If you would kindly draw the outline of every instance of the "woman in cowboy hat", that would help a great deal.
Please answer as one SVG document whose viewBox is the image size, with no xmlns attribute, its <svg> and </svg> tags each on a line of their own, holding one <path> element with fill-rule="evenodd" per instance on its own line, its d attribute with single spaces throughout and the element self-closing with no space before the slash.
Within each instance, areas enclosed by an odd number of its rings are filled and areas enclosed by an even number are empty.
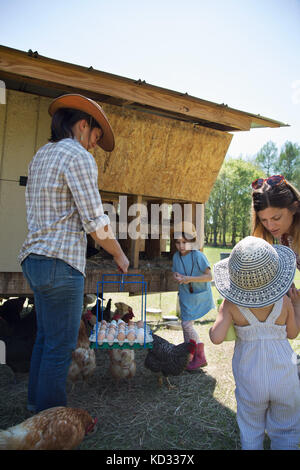
<svg viewBox="0 0 300 470">
<path fill-rule="evenodd" d="M 263 449 L 265 429 L 270 437 L 272 449 L 297 449 L 300 442 L 300 386 L 295 355 L 287 338 L 296 338 L 300 330 L 300 313 L 299 309 L 300 295 L 298 291 L 290 298 L 285 295 L 293 282 L 296 266 L 295 256 L 292 250 L 286 246 L 276 245 L 274 247 L 262 239 L 250 236 L 239 242 L 232 251 L 230 257 L 215 264 L 214 269 L 215 287 L 225 299 L 221 307 L 215 322 L 209 333 L 212 342 L 217 345 L 224 341 L 231 324 L 234 324 L 237 338 L 235 344 L 232 366 L 236 385 L 237 419 L 240 430 L 242 449 L 253 450 Z"/>
<path fill-rule="evenodd" d="M 261 178 L 255 180 L 252 184 L 253 191 L 252 196 L 252 235 L 263 238 L 271 244 L 276 240 L 281 244 L 288 246 L 296 253 L 297 267 L 300 271 L 300 192 L 281 175 L 274 175 L 265 179 Z"/>
<path fill-rule="evenodd" d="M 73 350 L 76 346 L 83 303 L 87 240 L 86 233 L 90 234 L 98 244 L 112 256 L 117 266 L 126 274 L 129 262 L 113 234 L 108 217 L 104 213 L 98 187 L 98 172 L 96 162 L 88 150 L 98 145 L 108 152 L 114 149 L 114 135 L 102 108 L 95 102 L 81 95 L 67 94 L 56 99 L 50 104 L 49 113 L 52 117 L 50 142 L 39 149 L 30 164 L 26 192 L 26 199 L 28 234 L 20 252 L 19 259 L 24 273 L 34 293 L 38 330 L 31 361 L 28 395 L 28 409 L 38 412 L 44 409 L 55 406 L 66 406 L 66 381 Z"/>
</svg>

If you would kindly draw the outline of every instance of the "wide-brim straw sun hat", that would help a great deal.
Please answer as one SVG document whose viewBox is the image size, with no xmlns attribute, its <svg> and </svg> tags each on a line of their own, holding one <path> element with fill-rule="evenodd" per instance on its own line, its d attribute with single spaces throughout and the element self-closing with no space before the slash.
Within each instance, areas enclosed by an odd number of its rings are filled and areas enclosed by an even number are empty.
<svg viewBox="0 0 300 470">
<path fill-rule="evenodd" d="M 102 135 L 98 143 L 98 144 L 103 150 L 111 152 L 114 148 L 115 144 L 113 131 L 105 114 L 103 110 L 100 105 L 93 100 L 79 94 L 65 94 L 53 100 L 50 105 L 48 111 L 52 117 L 58 109 L 65 108 L 69 108 L 79 110 L 84 112 L 88 114 L 94 118 L 102 129 Z"/>
<path fill-rule="evenodd" d="M 240 306 L 251 308 L 257 308 L 266 306 L 274 303 L 285 295 L 293 283 L 296 269 L 296 258 L 294 252 L 288 247 L 281 245 L 272 245 L 260 238 L 249 236 L 240 241 L 233 249 L 229 257 L 219 262 L 214 265 L 214 277 L 215 285 L 220 294 L 226 299 Z"/>
</svg>

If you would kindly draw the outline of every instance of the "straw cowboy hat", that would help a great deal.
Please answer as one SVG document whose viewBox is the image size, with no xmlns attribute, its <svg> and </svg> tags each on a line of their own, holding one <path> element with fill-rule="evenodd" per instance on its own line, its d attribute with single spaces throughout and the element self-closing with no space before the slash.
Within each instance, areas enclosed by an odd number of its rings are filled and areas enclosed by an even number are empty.
<svg viewBox="0 0 300 470">
<path fill-rule="evenodd" d="M 94 118 L 102 129 L 103 135 L 99 141 L 98 145 L 106 151 L 112 151 L 114 148 L 114 137 L 112 129 L 104 112 L 100 105 L 99 105 L 93 100 L 78 94 L 65 94 L 53 100 L 50 105 L 48 111 L 51 117 L 56 111 L 61 108 L 70 108 L 82 111 L 88 114 Z"/>
<path fill-rule="evenodd" d="M 296 257 L 292 250 L 286 246 L 278 245 L 273 246 L 264 240 L 260 238 L 249 236 L 240 241 L 233 249 L 229 257 L 219 262 L 214 265 L 214 275 L 215 285 L 220 294 L 225 298 L 240 306 L 257 308 L 269 305 L 274 303 L 286 294 L 293 282 L 296 268 Z"/>
</svg>

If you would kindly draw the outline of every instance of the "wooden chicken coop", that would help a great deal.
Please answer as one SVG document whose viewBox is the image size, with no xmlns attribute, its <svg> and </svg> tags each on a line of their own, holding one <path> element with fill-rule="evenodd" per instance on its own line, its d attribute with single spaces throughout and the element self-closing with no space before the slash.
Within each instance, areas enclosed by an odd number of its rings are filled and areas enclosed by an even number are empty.
<svg viewBox="0 0 300 470">
<path fill-rule="evenodd" d="M 135 80 L 72 64 L 40 56 L 37 52 L 30 51 L 26 52 L 0 46 L 0 180 L 0 244 L 1 248 L 0 269 L 0 295 L 18 295 L 31 293 L 16 259 L 27 232 L 25 205 L 25 184 L 28 165 L 37 149 L 48 141 L 50 130 L 50 117 L 47 110 L 52 99 L 65 93 L 79 93 L 98 101 L 105 111 L 114 131 L 116 144 L 113 153 L 107 153 L 98 147 L 93 153 L 99 167 L 99 189 L 103 203 L 115 208 L 117 237 L 131 262 L 130 272 L 143 273 L 148 284 L 148 292 L 176 290 L 170 270 L 173 244 L 162 237 L 162 215 L 159 220 L 156 235 L 131 239 L 123 233 L 120 222 L 120 201 L 126 201 L 128 208 L 135 204 L 150 216 L 152 207 L 169 207 L 170 223 L 172 223 L 172 206 L 185 208 L 184 218 L 189 217 L 194 223 L 197 217 L 198 240 L 201 248 L 203 244 L 204 226 L 204 205 L 208 198 L 223 162 L 234 132 L 248 131 L 257 127 L 279 127 L 285 124 L 264 117 L 233 109 L 223 104 L 217 104 L 182 93 L 154 86 L 140 79 Z M 86 292 L 94 292 L 96 284 L 103 272 L 114 272 L 115 268 L 108 257 L 101 251 L 87 260 Z M 141 210 L 132 215 L 128 210 L 125 221 L 128 227 L 131 221 L 150 226 Z M 89 249 L 95 249 L 90 238 Z"/>
</svg>

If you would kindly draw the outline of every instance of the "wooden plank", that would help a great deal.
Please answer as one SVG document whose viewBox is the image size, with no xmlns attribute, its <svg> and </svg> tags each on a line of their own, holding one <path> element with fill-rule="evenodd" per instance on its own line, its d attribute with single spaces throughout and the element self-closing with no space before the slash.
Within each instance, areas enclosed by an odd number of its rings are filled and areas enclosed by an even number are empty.
<svg viewBox="0 0 300 470">
<path fill-rule="evenodd" d="M 159 270 L 143 272 L 140 270 L 129 269 L 131 274 L 142 274 L 147 285 L 147 292 L 149 293 L 171 291 L 177 291 L 178 286 L 173 279 L 172 272 L 169 270 Z M 21 272 L 0 272 L 0 296 L 9 297 L 25 295 L 23 296 L 31 296 L 33 293 L 29 285 Z M 102 277 L 102 274 L 108 274 L 100 270 L 92 270 L 87 272 L 85 280 L 84 293 L 97 293 L 97 282 L 101 281 Z M 128 284 L 124 283 L 124 291 L 139 295 L 141 292 L 141 287 L 137 284 Z M 119 292 L 119 284 L 109 284 L 109 289 L 105 289 L 106 292 Z M 120 273 L 115 269 L 115 273 L 118 274 Z M 112 275 L 114 272 L 111 271 Z"/>
<path fill-rule="evenodd" d="M 130 102 L 135 102 L 160 109 L 164 109 L 184 115 L 192 116 L 198 119 L 221 124 L 240 130 L 249 130 L 251 126 L 251 118 L 245 113 L 234 110 L 225 105 L 220 105 L 184 95 L 141 82 L 139 83 L 132 80 L 95 70 L 88 70 L 87 68 L 50 59 L 40 56 L 36 58 L 30 57 L 24 52 L 14 50 L 1 46 L 0 70 L 21 77 L 31 77 L 40 80 L 78 88 L 123 99 Z"/>
</svg>

